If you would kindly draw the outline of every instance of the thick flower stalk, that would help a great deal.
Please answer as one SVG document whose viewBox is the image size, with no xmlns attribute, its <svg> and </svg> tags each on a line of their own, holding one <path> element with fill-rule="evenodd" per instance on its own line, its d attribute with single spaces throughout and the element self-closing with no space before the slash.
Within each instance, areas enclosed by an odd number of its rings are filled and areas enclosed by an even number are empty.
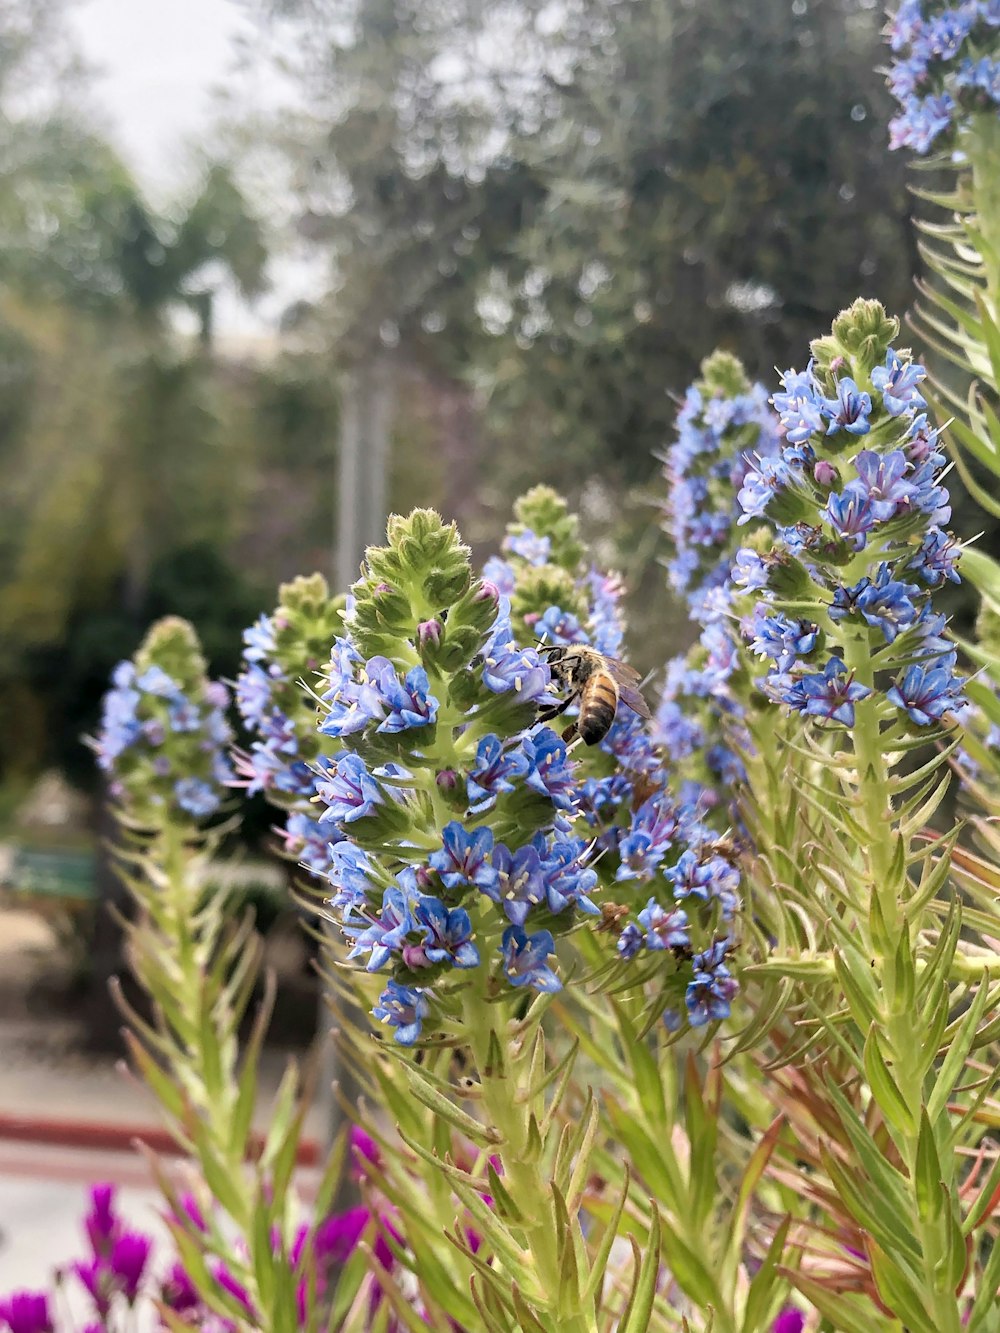
<svg viewBox="0 0 1000 1333">
<path fill-rule="evenodd" d="M 224 692 L 208 682 L 195 634 L 188 624 L 171 618 L 153 626 L 134 661 L 118 666 L 95 747 L 117 797 L 116 811 L 125 839 L 118 852 L 122 876 L 139 908 L 127 928 L 127 955 L 133 973 L 153 1003 L 153 1021 L 145 1022 L 122 1002 L 130 1025 L 129 1046 L 135 1065 L 161 1103 L 179 1145 L 196 1160 L 220 1207 L 218 1220 L 195 1227 L 177 1205 L 175 1234 L 191 1279 L 206 1307 L 235 1326 L 294 1327 L 298 1317 L 293 1249 L 295 1200 L 287 1188 L 305 1113 L 296 1069 L 288 1068 L 271 1127 L 259 1144 L 251 1127 L 257 1087 L 257 1066 L 270 1006 L 266 998 L 242 1060 L 238 1033 L 260 971 L 260 945 L 249 920 L 233 921 L 228 892 L 213 887 L 209 862 L 225 829 L 210 824 L 233 777 L 219 747 L 230 736 L 221 713 Z M 108 1287 L 108 1263 L 98 1255 L 88 1270 L 97 1300 Z M 319 1189 L 319 1210 L 326 1208 L 339 1168 L 335 1154 Z M 320 1315 L 312 1297 L 302 1327 L 317 1327 Z M 180 797 L 195 780 L 205 789 L 196 803 Z M 159 1182 L 170 1201 L 175 1193 L 164 1175 Z"/>
<path fill-rule="evenodd" d="M 854 1154 L 820 1153 L 833 1193 L 865 1237 L 866 1256 L 879 1302 L 911 1331 L 994 1327 L 994 1268 L 975 1276 L 974 1234 L 993 1208 L 967 1155 L 982 1139 L 965 1063 L 975 1045 L 991 1039 L 985 1016 L 998 999 L 990 980 L 991 952 L 959 936 L 963 907 L 948 874 L 954 837 L 927 838 L 925 828 L 947 792 L 946 755 L 964 688 L 934 595 L 957 576 L 958 545 L 947 529 L 950 499 L 940 480 L 944 460 L 923 409 L 924 369 L 893 345 L 898 326 L 876 302 L 859 301 L 835 321 L 832 336 L 815 341 L 807 369 L 787 372 L 775 399 L 788 441 L 779 459 L 749 476 L 740 497 L 748 521 L 764 513 L 776 524 L 777 540 L 767 550 L 747 550 L 741 565 L 758 570 L 745 601 L 742 630 L 761 663 L 761 690 L 798 728 L 786 742 L 783 782 L 800 813 L 788 839 L 801 879 L 761 902 L 762 926 L 779 944 L 751 974 L 795 982 L 798 1023 L 782 1030 L 779 1004 L 769 1015 L 782 1060 L 826 1060 L 829 1106 Z M 857 1318 L 862 1305 L 799 1277 L 794 1280 L 835 1322 Z M 846 1075 L 866 1082 L 884 1129 L 876 1135 L 871 1117 L 840 1088 Z"/>
<path fill-rule="evenodd" d="M 169 616 L 156 624 L 133 661 L 123 661 L 114 669 L 112 689 L 105 696 L 99 733 L 88 742 L 96 753 L 99 767 L 109 778 L 109 796 L 128 812 L 129 820 L 147 828 L 160 828 L 172 821 L 193 827 L 220 810 L 233 774 L 227 752 L 233 736 L 226 717 L 230 695 L 222 683 L 208 680 L 194 633 L 186 622 Z"/>
</svg>

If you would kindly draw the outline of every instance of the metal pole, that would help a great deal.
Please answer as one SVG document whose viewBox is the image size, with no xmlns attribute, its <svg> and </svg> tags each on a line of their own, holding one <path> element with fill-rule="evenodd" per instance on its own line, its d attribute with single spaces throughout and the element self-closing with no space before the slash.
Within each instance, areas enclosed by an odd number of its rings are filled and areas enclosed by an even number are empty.
<svg viewBox="0 0 1000 1333">
<path fill-rule="evenodd" d="M 345 592 L 356 579 L 367 546 L 384 540 L 387 511 L 387 481 L 395 397 L 395 364 L 389 353 L 380 348 L 367 359 L 344 374 L 342 385 L 340 448 L 338 464 L 337 523 L 335 554 L 335 588 Z M 341 1097 L 353 1105 L 357 1100 L 357 1090 L 349 1070 L 340 1067 L 336 1047 L 328 1033 L 331 1014 L 336 1022 L 342 1001 L 332 993 L 322 993 L 319 1002 L 320 1077 L 317 1096 L 329 1147 L 348 1119 L 333 1088 L 338 1083 Z M 351 1202 L 352 1182 L 347 1177 L 339 1187 L 335 1207 L 344 1208 Z M 332 926 L 326 921 L 322 929 L 332 934 Z"/>
</svg>

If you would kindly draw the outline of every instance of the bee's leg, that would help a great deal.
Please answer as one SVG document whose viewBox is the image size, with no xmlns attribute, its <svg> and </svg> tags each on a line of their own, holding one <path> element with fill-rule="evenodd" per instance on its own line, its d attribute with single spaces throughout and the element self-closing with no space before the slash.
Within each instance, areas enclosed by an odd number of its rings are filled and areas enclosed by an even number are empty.
<svg viewBox="0 0 1000 1333">
<path fill-rule="evenodd" d="M 561 737 L 564 742 L 569 742 L 579 735 L 576 723 L 573 722 L 561 732 Z"/>
<path fill-rule="evenodd" d="M 559 701 L 546 707 L 541 708 L 537 711 L 535 721 L 538 722 L 547 722 L 563 714 L 575 700 L 576 696 L 572 694 L 570 697 Z"/>
</svg>

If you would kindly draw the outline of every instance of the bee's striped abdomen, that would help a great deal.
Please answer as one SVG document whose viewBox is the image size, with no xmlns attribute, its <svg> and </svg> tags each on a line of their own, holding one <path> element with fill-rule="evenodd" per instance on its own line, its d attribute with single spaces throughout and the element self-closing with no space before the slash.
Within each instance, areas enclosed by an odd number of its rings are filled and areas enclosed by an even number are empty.
<svg viewBox="0 0 1000 1333">
<path fill-rule="evenodd" d="M 580 698 L 580 711 L 576 730 L 587 745 L 598 744 L 607 734 L 615 718 L 619 699 L 618 685 L 607 671 L 598 671 L 591 675 L 583 686 Z"/>
</svg>

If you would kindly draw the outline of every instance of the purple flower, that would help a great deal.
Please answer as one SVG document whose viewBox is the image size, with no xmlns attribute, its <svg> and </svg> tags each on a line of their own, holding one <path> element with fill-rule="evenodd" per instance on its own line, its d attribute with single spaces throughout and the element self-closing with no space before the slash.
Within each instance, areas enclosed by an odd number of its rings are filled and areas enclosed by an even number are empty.
<svg viewBox="0 0 1000 1333">
<path fill-rule="evenodd" d="M 888 700 L 905 711 L 913 722 L 920 726 L 931 726 L 960 703 L 962 692 L 962 683 L 947 666 L 926 667 L 914 664 L 907 668 L 901 677 L 887 693 Z"/>
<path fill-rule="evenodd" d="M 532 845 L 523 846 L 512 853 L 504 844 L 498 844 L 493 853 L 493 865 L 498 875 L 497 885 L 486 894 L 501 905 L 509 921 L 516 926 L 523 926 L 531 908 L 546 900 L 546 884 L 538 848 Z"/>
<path fill-rule="evenodd" d="M 903 147 L 910 147 L 919 155 L 925 155 L 938 137 L 950 127 L 956 107 L 954 99 L 947 93 L 923 97 L 911 96 L 904 99 L 902 112 L 889 122 L 890 139 L 889 146 L 891 150 Z"/>
<path fill-rule="evenodd" d="M 351 915 L 351 910 L 365 905 L 367 896 L 374 888 L 372 881 L 372 868 L 366 853 L 352 842 L 344 840 L 330 845 L 330 866 L 328 877 L 336 892 L 328 901 L 331 906 L 347 915 Z"/>
<path fill-rule="evenodd" d="M 11 1333 L 53 1333 L 53 1323 L 47 1294 L 21 1290 L 0 1301 L 0 1319 L 8 1325 Z"/>
<path fill-rule="evenodd" d="M 805 1325 L 805 1315 L 793 1306 L 786 1305 L 776 1317 L 772 1325 L 771 1333 L 801 1333 Z"/>
<path fill-rule="evenodd" d="M 620 865 L 616 873 L 616 880 L 622 881 L 653 873 L 669 850 L 682 827 L 682 821 L 677 808 L 666 793 L 660 793 L 646 800 L 633 816 L 628 833 L 619 842 Z"/>
<path fill-rule="evenodd" d="M 558 977 L 547 964 L 547 958 L 554 953 L 554 944 L 551 932 L 543 930 L 528 936 L 522 928 L 511 925 L 504 931 L 500 948 L 504 973 L 512 986 L 518 987 L 529 986 L 542 992 L 552 993 L 561 989 L 562 984 Z"/>
<path fill-rule="evenodd" d="M 120 1221 L 115 1212 L 115 1185 L 108 1183 L 100 1183 L 92 1186 L 90 1192 L 90 1208 L 84 1219 L 84 1227 L 95 1255 L 107 1255 L 110 1251 L 112 1242 L 120 1227 Z"/>
<path fill-rule="evenodd" d="M 373 814 L 383 800 L 379 785 L 368 771 L 362 759 L 357 754 L 350 753 L 339 756 L 332 764 L 329 780 L 317 783 L 317 793 L 326 802 L 327 808 L 320 817 L 321 821 L 336 821 L 342 823 L 350 823 Z"/>
<path fill-rule="evenodd" d="M 248 662 L 260 662 L 275 655 L 277 648 L 272 617 L 262 614 L 254 624 L 243 631 L 244 657 Z"/>
<path fill-rule="evenodd" d="M 413 914 L 416 925 L 426 930 L 423 948 L 427 958 L 432 963 L 450 962 L 459 969 L 477 966 L 480 960 L 477 948 L 471 941 L 472 929 L 468 913 L 462 908 L 449 909 L 435 896 L 420 896 Z"/>
<path fill-rule="evenodd" d="M 586 640 L 587 636 L 583 631 L 576 617 L 556 606 L 550 606 L 534 626 L 539 639 L 550 643 L 561 644 L 577 643 Z"/>
<path fill-rule="evenodd" d="M 446 888 L 453 889 L 465 884 L 473 884 L 492 896 L 498 881 L 497 870 L 487 861 L 493 849 L 493 832 L 488 828 L 477 828 L 468 833 L 459 821 L 451 821 L 444 829 L 442 835 L 443 847 L 429 856 L 428 861 L 431 868 L 438 871 Z"/>
<path fill-rule="evenodd" d="M 650 898 L 648 904 L 638 915 L 638 921 L 645 929 L 644 941 L 647 948 L 654 951 L 688 947 L 690 940 L 687 928 L 688 920 L 686 913 L 681 909 L 675 908 L 668 911 L 656 902 L 655 898 Z"/>
<path fill-rule="evenodd" d="M 732 582 L 748 592 L 759 591 L 767 587 L 769 580 L 769 567 L 761 555 L 748 548 L 742 548 L 736 554 L 731 574 Z"/>
<path fill-rule="evenodd" d="M 925 378 L 927 373 L 924 367 L 918 363 L 904 362 L 893 348 L 888 348 L 884 367 L 876 367 L 871 374 L 871 380 L 874 387 L 881 392 L 886 410 L 891 416 L 898 416 L 913 409 L 926 407 L 926 402 L 915 387 Z"/>
<path fill-rule="evenodd" d="M 428 1002 L 420 988 L 401 985 L 394 981 L 390 981 L 372 1011 L 373 1015 L 382 1022 L 387 1022 L 395 1029 L 394 1038 L 401 1045 L 412 1045 L 420 1036 L 423 1020 L 428 1012 Z"/>
<path fill-rule="evenodd" d="M 150 1238 L 139 1233 L 128 1231 L 124 1231 L 114 1239 L 109 1265 L 120 1289 L 130 1303 L 135 1301 L 149 1258 L 153 1243 Z"/>
</svg>

